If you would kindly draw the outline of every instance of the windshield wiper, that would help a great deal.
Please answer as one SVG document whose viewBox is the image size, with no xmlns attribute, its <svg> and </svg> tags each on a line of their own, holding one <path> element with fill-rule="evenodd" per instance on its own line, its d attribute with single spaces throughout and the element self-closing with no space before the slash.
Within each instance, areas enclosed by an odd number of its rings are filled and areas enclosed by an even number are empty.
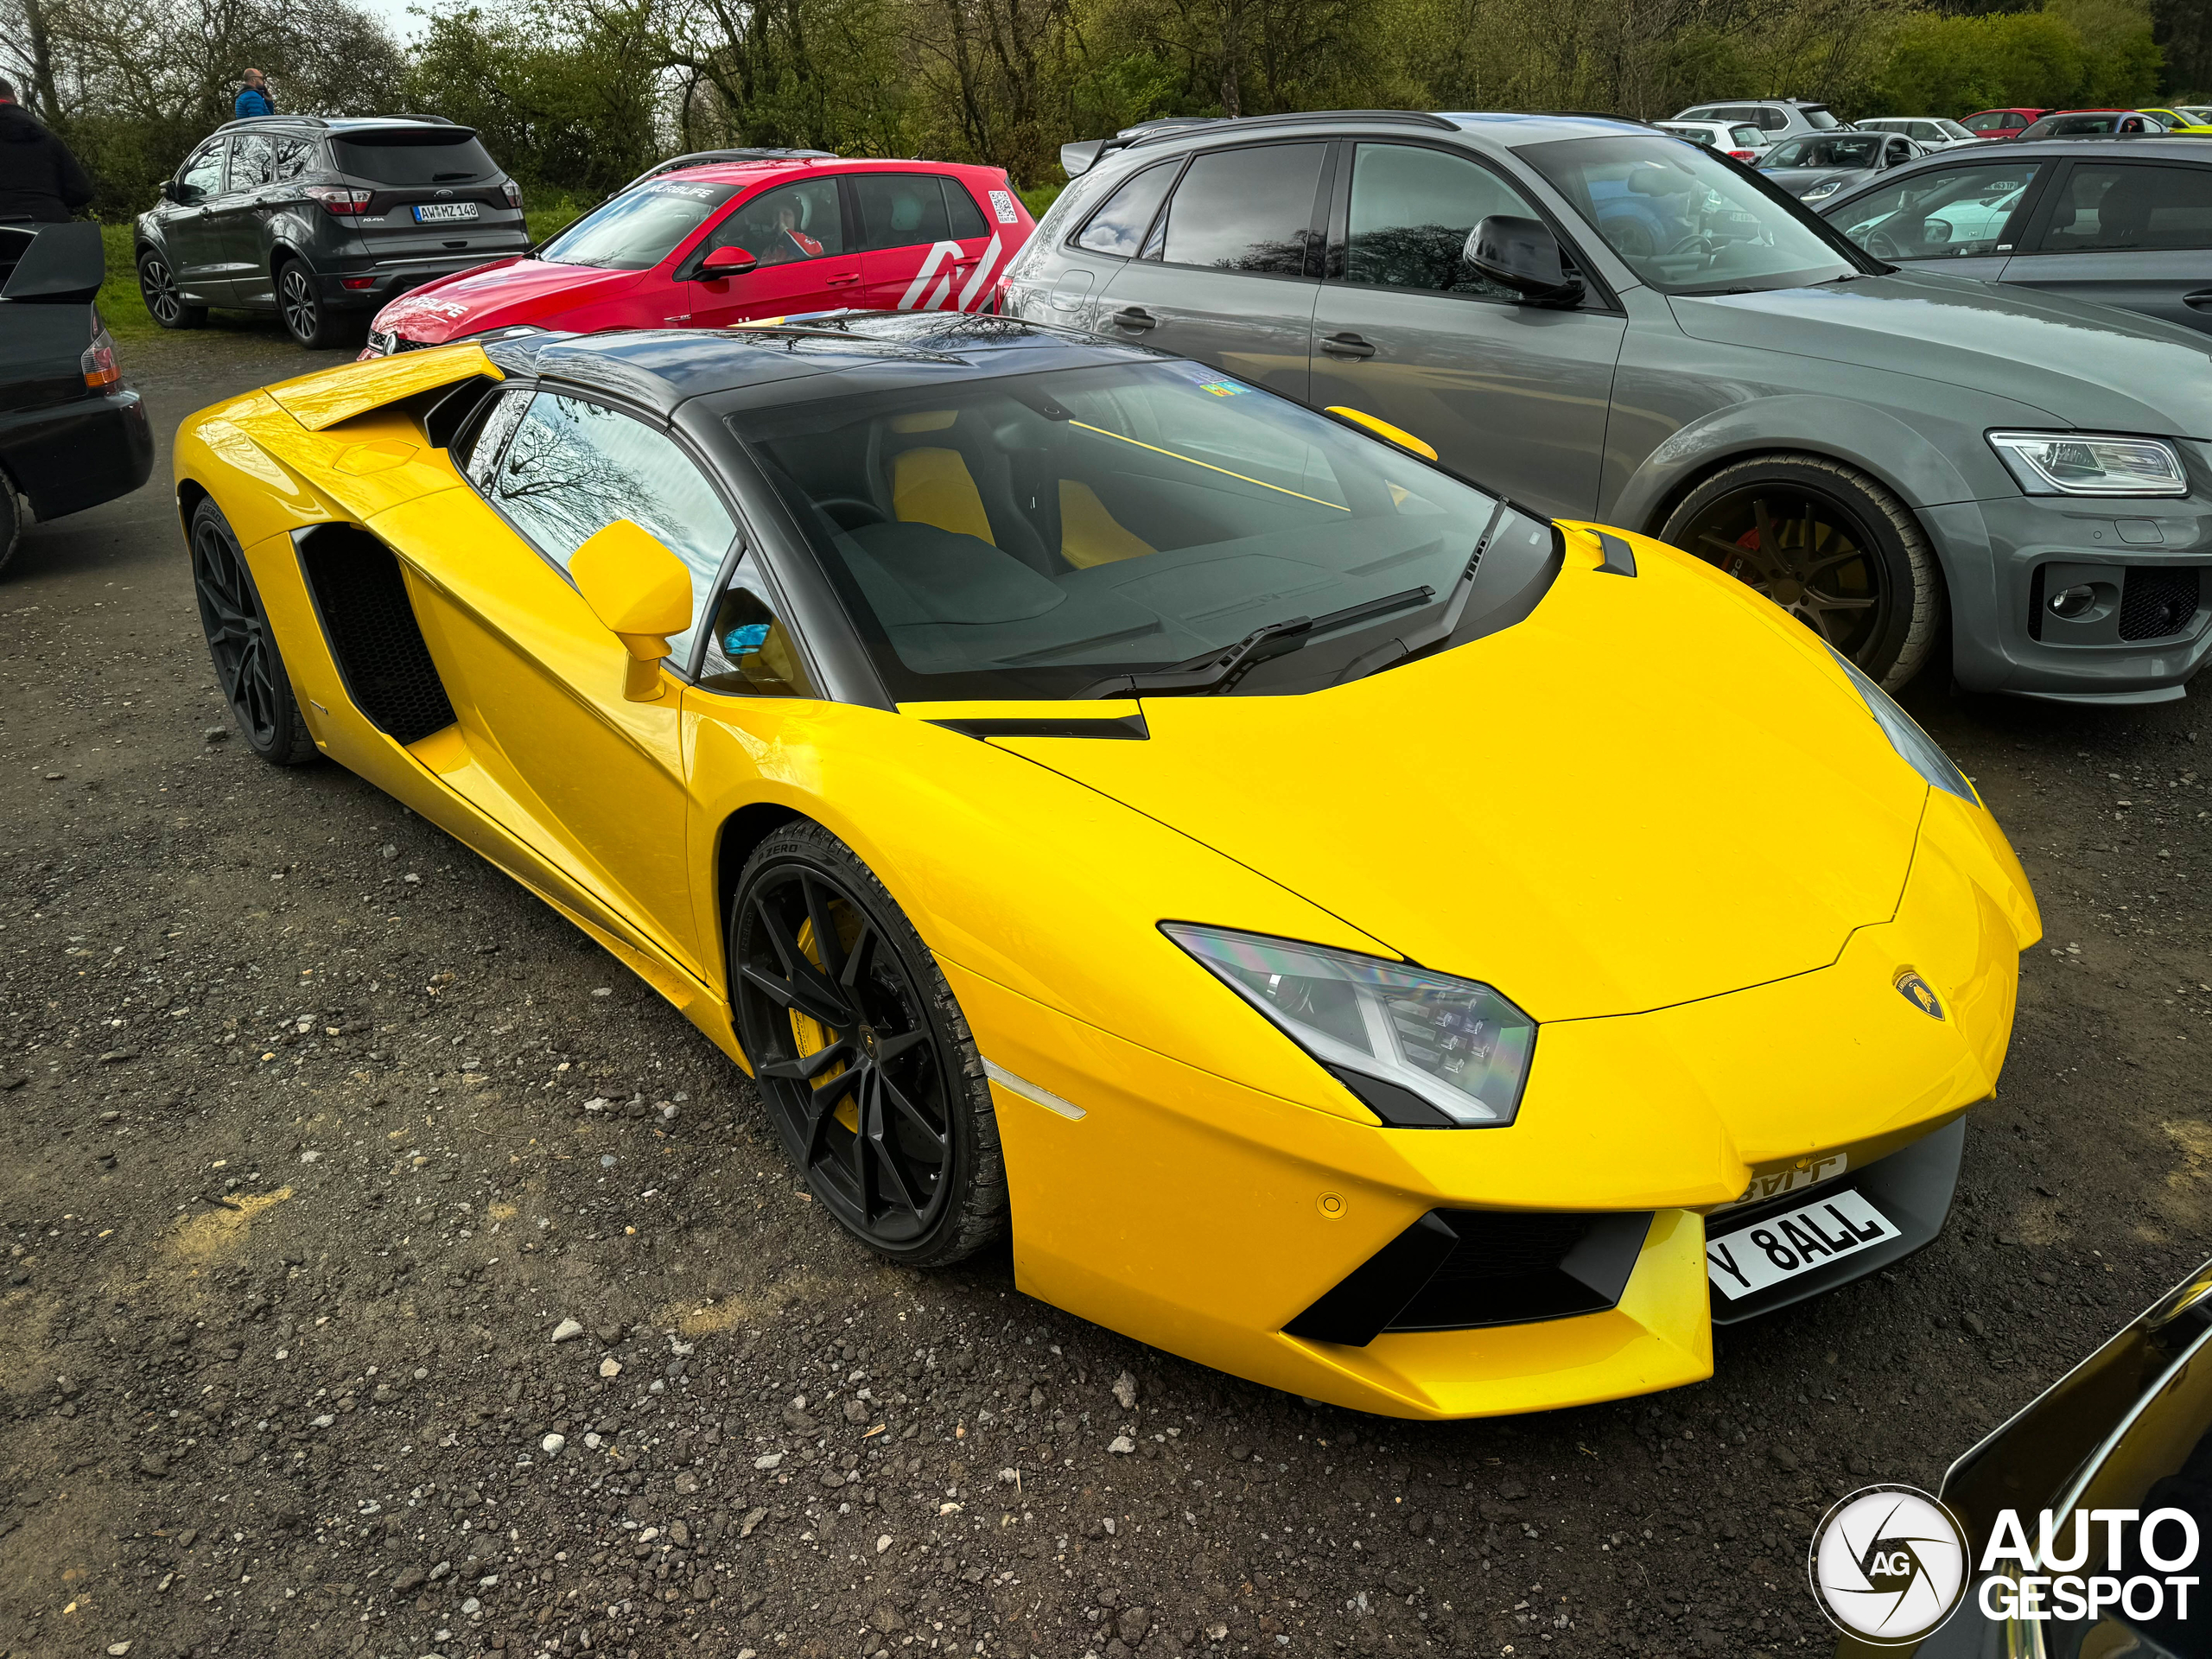
<svg viewBox="0 0 2212 1659">
<path fill-rule="evenodd" d="M 1387 641 L 1346 664 L 1331 684 L 1343 684 L 1396 665 L 1448 640 L 1458 626 L 1471 596 L 1484 552 L 1507 507 L 1501 499 L 1478 539 L 1468 563 L 1434 621 L 1424 627 Z"/>
<path fill-rule="evenodd" d="M 1078 697 L 1099 698 L 1139 695 L 1201 695 L 1231 690 L 1251 669 L 1273 658 L 1302 648 L 1313 634 L 1431 601 L 1436 595 L 1433 587 L 1424 585 L 1315 617 L 1300 616 L 1265 625 L 1231 645 L 1163 669 L 1116 675 L 1094 682 L 1074 695 Z"/>
</svg>

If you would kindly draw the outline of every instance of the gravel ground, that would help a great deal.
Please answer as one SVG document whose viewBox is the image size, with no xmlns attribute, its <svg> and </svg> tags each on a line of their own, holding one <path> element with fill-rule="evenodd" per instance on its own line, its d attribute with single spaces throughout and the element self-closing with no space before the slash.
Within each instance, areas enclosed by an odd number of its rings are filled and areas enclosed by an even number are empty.
<svg viewBox="0 0 2212 1659">
<path fill-rule="evenodd" d="M 1802 1573 L 1811 1525 L 1827 1502 L 1874 1477 L 1933 1485 L 1949 1460 L 2204 1255 L 2208 1221 L 2206 806 L 2193 702 L 2101 714 L 1951 698 L 1932 675 L 1913 706 L 1988 794 L 2036 879 L 2050 938 L 2031 954 L 2003 1099 L 1976 1116 L 1958 1213 L 1936 1246 L 1869 1281 L 1726 1338 L 1712 1382 L 1657 1397 L 1521 1419 L 1425 1427 L 1310 1406 L 1150 1351 L 1022 1297 L 1003 1255 L 933 1277 L 885 1268 L 834 1231 L 785 1167 L 743 1079 L 641 982 L 463 848 L 334 766 L 274 771 L 226 738 L 163 480 L 134 498 L 29 533 L 0 596 L 0 1656 L 669 1654 L 1087 1656 L 1313 1653 L 1757 1655 L 1827 1646 Z M 236 327 L 134 344 L 125 358 L 164 435 L 193 407 L 306 365 L 270 331 Z"/>
</svg>

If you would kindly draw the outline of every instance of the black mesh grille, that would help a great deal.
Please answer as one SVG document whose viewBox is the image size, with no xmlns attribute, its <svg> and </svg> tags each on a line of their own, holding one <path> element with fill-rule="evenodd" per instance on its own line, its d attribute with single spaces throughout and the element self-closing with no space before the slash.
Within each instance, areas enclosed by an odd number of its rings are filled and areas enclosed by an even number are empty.
<svg viewBox="0 0 2212 1659">
<path fill-rule="evenodd" d="M 2119 637 L 2126 641 L 2163 638 L 2187 632 L 2199 603 L 2199 570 L 2195 567 L 2136 566 L 2126 569 L 2118 625 Z"/>
<path fill-rule="evenodd" d="M 348 696 L 373 725 L 401 744 L 410 744 L 454 723 L 456 717 L 436 672 L 410 601 L 397 557 L 372 536 L 352 525 L 321 527 L 302 540 L 300 553 L 305 579 Z"/>
</svg>

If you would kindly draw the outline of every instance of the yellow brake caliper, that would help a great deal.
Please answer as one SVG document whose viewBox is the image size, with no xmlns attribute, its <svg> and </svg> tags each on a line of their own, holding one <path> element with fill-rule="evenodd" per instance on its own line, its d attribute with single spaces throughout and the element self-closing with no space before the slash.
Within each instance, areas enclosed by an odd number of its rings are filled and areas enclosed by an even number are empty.
<svg viewBox="0 0 2212 1659">
<path fill-rule="evenodd" d="M 828 1047 L 830 1039 L 826 1027 L 795 1007 L 789 1011 L 797 1057 L 803 1058 Z M 860 1132 L 857 1099 L 849 1090 L 838 1102 L 832 1112 L 835 1121 L 855 1136 Z M 802 925 L 796 940 L 808 961 L 827 971 L 816 940 L 810 918 Z M 857 920 L 845 906 L 837 906 L 836 923 L 841 942 L 849 949 L 859 932 Z M 842 1060 L 822 1074 L 817 1085 L 843 1074 L 848 1067 Z"/>
</svg>

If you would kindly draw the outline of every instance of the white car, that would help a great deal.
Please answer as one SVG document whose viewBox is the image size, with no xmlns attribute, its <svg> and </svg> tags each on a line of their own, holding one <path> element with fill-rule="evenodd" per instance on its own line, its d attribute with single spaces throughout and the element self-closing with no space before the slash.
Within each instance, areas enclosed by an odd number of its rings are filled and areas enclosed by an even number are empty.
<svg viewBox="0 0 2212 1659">
<path fill-rule="evenodd" d="M 1756 166 L 1769 149 L 1771 137 L 1758 126 L 1740 123 L 1678 120 L 1654 123 L 1658 130 L 1688 140 L 1706 148 L 1719 149 L 1747 164 Z"/>
<path fill-rule="evenodd" d="M 1955 121 L 1942 118 L 1880 117 L 1860 119 L 1853 124 L 1859 130 L 1898 133 L 1914 141 L 1926 151 L 1934 152 L 1961 145 L 1985 143 L 1985 136 L 1974 132 Z"/>
</svg>

